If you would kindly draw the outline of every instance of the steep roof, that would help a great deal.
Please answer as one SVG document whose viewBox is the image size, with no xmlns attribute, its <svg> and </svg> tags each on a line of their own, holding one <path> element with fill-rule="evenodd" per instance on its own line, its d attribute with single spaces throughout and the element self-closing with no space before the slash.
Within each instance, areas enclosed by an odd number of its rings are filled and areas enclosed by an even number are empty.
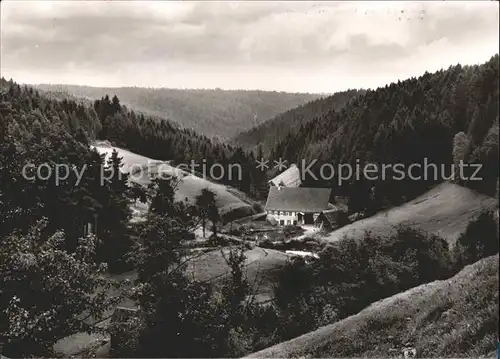
<svg viewBox="0 0 500 359">
<path fill-rule="evenodd" d="M 327 210 L 329 211 L 323 211 L 320 215 L 321 217 L 326 219 L 329 223 L 333 225 L 335 225 L 339 215 L 339 211 L 331 210 Z"/>
<path fill-rule="evenodd" d="M 271 183 L 275 186 L 295 187 L 299 187 L 301 184 L 301 178 L 299 168 L 293 163 L 289 168 L 280 174 L 269 181 Z"/>
<path fill-rule="evenodd" d="M 329 222 L 331 226 L 342 225 L 346 224 L 348 221 L 349 223 L 346 212 L 336 209 L 330 209 L 332 210 L 327 210 L 323 211 L 317 219 L 317 221 L 323 221 L 325 220 Z"/>
<path fill-rule="evenodd" d="M 331 188 L 314 188 L 292 187 L 283 187 L 279 188 L 275 187 L 271 187 L 268 196 L 265 208 L 265 210 L 276 210 L 300 212 L 320 212 L 327 209 L 329 199 L 331 192 Z"/>
</svg>

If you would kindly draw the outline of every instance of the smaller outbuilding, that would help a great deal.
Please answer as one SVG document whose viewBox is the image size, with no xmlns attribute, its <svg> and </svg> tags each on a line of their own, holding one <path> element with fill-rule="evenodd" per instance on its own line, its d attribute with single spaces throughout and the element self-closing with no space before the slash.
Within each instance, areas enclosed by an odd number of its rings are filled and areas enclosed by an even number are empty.
<svg viewBox="0 0 500 359">
<path fill-rule="evenodd" d="M 337 207 L 336 208 L 327 210 L 320 213 L 318 217 L 315 222 L 315 226 L 321 230 L 332 231 L 344 226 L 350 223 L 350 221 L 347 215 L 347 212 L 341 208 Z"/>
</svg>

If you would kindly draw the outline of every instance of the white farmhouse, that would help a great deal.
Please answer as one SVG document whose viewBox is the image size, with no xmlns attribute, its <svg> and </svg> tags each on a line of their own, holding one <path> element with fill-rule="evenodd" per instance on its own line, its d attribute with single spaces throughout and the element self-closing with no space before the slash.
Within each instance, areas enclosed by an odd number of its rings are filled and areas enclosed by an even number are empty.
<svg viewBox="0 0 500 359">
<path fill-rule="evenodd" d="M 331 192 L 331 188 L 314 188 L 292 187 L 271 187 L 268 196 L 265 209 L 269 217 L 277 221 L 278 225 L 282 226 L 287 225 L 313 225 L 321 212 L 329 208 L 329 200 Z"/>
</svg>

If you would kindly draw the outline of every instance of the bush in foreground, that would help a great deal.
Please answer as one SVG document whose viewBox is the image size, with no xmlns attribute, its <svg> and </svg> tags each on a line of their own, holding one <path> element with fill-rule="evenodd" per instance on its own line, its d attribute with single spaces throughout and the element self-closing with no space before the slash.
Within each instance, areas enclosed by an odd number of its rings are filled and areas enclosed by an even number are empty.
<svg viewBox="0 0 500 359">
<path fill-rule="evenodd" d="M 436 236 L 405 227 L 399 227 L 396 234 L 387 238 L 375 236 L 368 232 L 362 241 L 347 239 L 338 242 L 328 247 L 320 254 L 320 259 L 310 266 L 301 261 L 296 261 L 287 267 L 283 273 L 275 292 L 276 299 L 275 304 L 282 330 L 281 340 L 288 339 L 314 329 L 321 325 L 344 318 L 357 312 L 376 301 L 424 283 L 449 277 L 452 273 L 452 262 L 447 242 Z"/>
<path fill-rule="evenodd" d="M 107 291 L 110 285 L 102 276 L 105 267 L 96 262 L 96 237 L 80 238 L 75 253 L 69 253 L 64 249 L 65 239 L 63 232 L 57 232 L 44 243 L 41 239 L 41 234 L 46 222 L 40 222 L 26 234 L 14 234 L 3 239 L 0 248 L 0 341 L 4 343 L 2 353 L 9 357 L 40 356 L 53 356 L 52 347 L 60 339 L 79 332 L 92 332 L 97 330 L 92 324 L 117 302 L 117 298 L 110 298 Z"/>
<path fill-rule="evenodd" d="M 465 265 L 473 263 L 482 258 L 495 254 L 499 252 L 498 223 L 492 211 L 488 211 L 480 214 L 477 219 L 472 220 L 467 227 L 465 232 L 458 238 L 454 251 L 457 270 L 465 266 Z"/>
</svg>

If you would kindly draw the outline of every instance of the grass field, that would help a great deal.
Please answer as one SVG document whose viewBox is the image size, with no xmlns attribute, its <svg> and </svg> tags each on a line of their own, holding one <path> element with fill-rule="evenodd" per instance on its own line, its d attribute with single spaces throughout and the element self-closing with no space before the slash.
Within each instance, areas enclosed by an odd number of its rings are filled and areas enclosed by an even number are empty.
<svg viewBox="0 0 500 359">
<path fill-rule="evenodd" d="M 261 302 L 268 300 L 272 297 L 273 286 L 276 282 L 276 276 L 279 271 L 287 262 L 288 255 L 283 252 L 255 247 L 244 252 L 246 257 L 245 266 L 246 275 L 249 283 L 254 290 L 257 300 Z M 229 268 L 220 249 L 216 249 L 205 253 L 200 253 L 200 255 L 187 262 L 185 266 L 187 275 L 197 280 L 217 284 L 228 275 Z M 133 271 L 117 275 L 109 275 L 109 280 L 121 280 L 128 279 L 133 282 L 136 278 L 136 273 Z M 120 306 L 133 307 L 133 302 L 129 300 L 125 300 Z M 227 246 L 223 248 L 225 255 L 230 250 Z M 110 295 L 115 295 L 118 293 L 114 291 Z"/>
<path fill-rule="evenodd" d="M 467 267 L 450 279 L 422 285 L 372 304 L 357 314 L 299 337 L 250 355 L 251 358 L 262 358 L 377 357 L 402 357 L 402 348 L 408 345 L 416 349 L 417 357 L 496 357 L 498 318 L 498 255 L 481 260 Z"/>
<path fill-rule="evenodd" d="M 241 218 L 258 213 L 253 208 L 257 205 L 244 194 L 236 189 L 227 187 L 196 176 L 174 167 L 168 165 L 164 162 L 148 158 L 118 147 L 114 147 L 105 142 L 97 142 L 93 147 L 103 154 L 107 157 L 111 155 L 113 148 L 117 150 L 124 163 L 122 170 L 125 172 L 132 172 L 136 178 L 133 181 L 143 185 L 148 185 L 150 182 L 150 177 L 158 173 L 159 168 L 167 174 L 182 177 L 176 193 L 176 200 L 182 200 L 187 199 L 192 202 L 204 187 L 213 191 L 217 195 L 216 200 L 220 214 L 224 217 L 231 217 L 232 212 Z M 134 215 L 136 218 L 141 216 L 147 209 L 147 205 L 138 203 L 133 207 Z M 141 168 L 143 176 L 135 176 Z"/>
<path fill-rule="evenodd" d="M 245 251 L 246 260 L 245 265 L 246 274 L 249 284 L 253 288 L 257 301 L 262 302 L 266 301 L 272 298 L 273 294 L 273 285 L 276 284 L 276 277 L 280 269 L 286 264 L 288 257 L 284 252 L 256 247 Z M 187 272 L 197 280 L 206 281 L 216 284 L 228 274 L 228 267 L 220 250 L 216 250 L 205 254 L 188 263 L 187 268 Z M 225 247 L 224 251 L 227 255 L 229 249 Z"/>
<path fill-rule="evenodd" d="M 323 239 L 330 242 L 339 240 L 346 236 L 361 238 L 367 230 L 379 235 L 387 235 L 394 231 L 396 225 L 406 225 L 413 226 L 424 231 L 438 235 L 445 239 L 453 246 L 457 238 L 465 229 L 470 220 L 478 216 L 483 209 L 494 209 L 497 204 L 497 199 L 483 195 L 464 187 L 450 183 L 442 183 L 421 196 L 402 205 L 355 222 L 329 234 Z"/>
</svg>

